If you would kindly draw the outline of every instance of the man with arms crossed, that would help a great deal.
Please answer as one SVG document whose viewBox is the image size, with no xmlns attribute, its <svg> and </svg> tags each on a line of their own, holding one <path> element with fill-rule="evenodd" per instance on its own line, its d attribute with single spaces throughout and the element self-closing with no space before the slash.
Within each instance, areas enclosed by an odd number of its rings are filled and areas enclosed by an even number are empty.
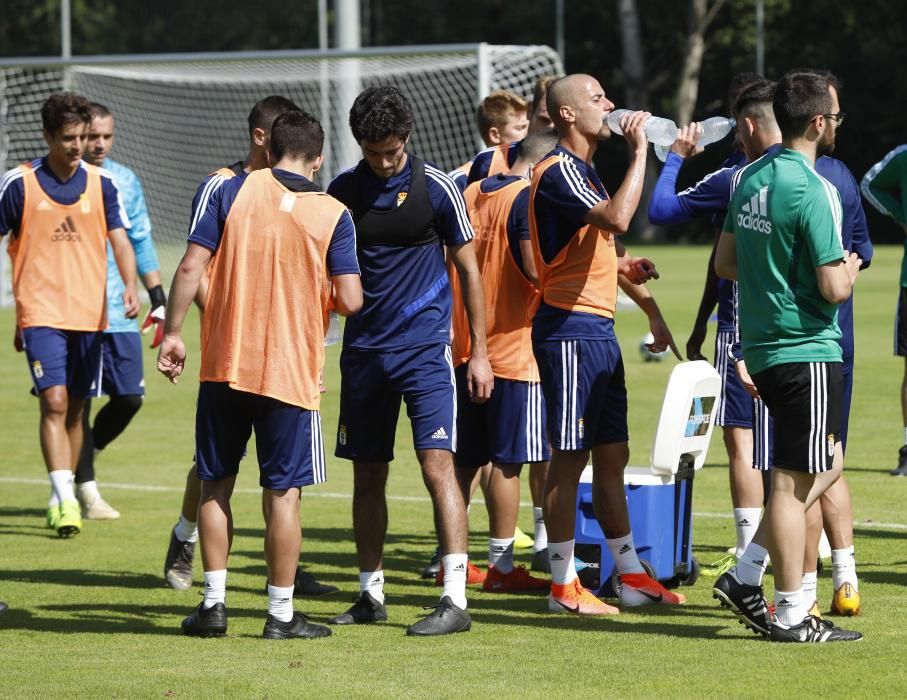
<svg viewBox="0 0 907 700">
<path fill-rule="evenodd" d="M 324 360 L 324 321 L 331 303 L 344 316 L 358 312 L 362 302 L 353 223 L 344 206 L 318 189 L 312 181 L 322 162 L 323 129 L 312 116 L 292 109 L 273 122 L 270 146 L 274 167 L 229 180 L 213 194 L 204 213 L 190 235 L 188 248 L 175 276 L 157 368 L 175 382 L 183 370 L 186 354 L 179 331 L 206 269 L 210 274 L 203 323 L 199 396 L 196 421 L 197 471 L 202 482 L 199 527 L 203 553 L 205 588 L 204 600 L 181 625 L 189 636 L 223 636 L 227 629 L 225 598 L 227 564 L 233 527 L 230 500 L 241 460 L 253 428 L 256 436 L 266 528 L 265 548 L 269 577 L 269 606 L 263 636 L 269 639 L 328 637 L 330 629 L 309 623 L 303 614 L 293 613 L 292 596 L 301 538 L 299 514 L 301 487 L 323 482 L 326 476 L 320 416 L 320 374 Z"/>
<path fill-rule="evenodd" d="M 124 284 L 123 304 L 126 317 L 136 317 L 138 308 L 135 280 L 135 256 L 124 229 L 129 223 L 111 175 L 82 161 L 91 114 L 87 99 L 70 93 L 52 95 L 41 108 L 43 135 L 48 147 L 47 155 L 8 171 L 0 181 L 0 235 L 12 235 L 8 250 L 12 263 L 14 296 L 16 300 L 17 338 L 25 351 L 40 404 L 40 442 L 53 493 L 46 521 L 62 538 L 78 534 L 82 526 L 80 508 L 74 492 L 73 477 L 83 442 L 82 418 L 84 401 L 96 386 L 101 363 L 101 332 L 107 327 L 106 296 L 107 243 L 109 239 Z"/>
<path fill-rule="evenodd" d="M 808 613 L 811 602 L 802 594 L 803 556 L 806 540 L 806 511 L 840 476 L 843 464 L 840 436 L 843 385 L 837 305 L 849 299 L 861 262 L 855 253 L 845 255 L 841 241 L 842 204 L 834 186 L 815 172 L 815 160 L 833 144 L 840 111 L 837 94 L 827 75 L 794 71 L 785 75 L 777 85 L 772 108 L 782 136 L 782 148 L 755 161 L 733 177 L 734 192 L 716 252 L 715 267 L 719 277 L 738 280 L 740 335 L 748 373 L 775 420 L 775 452 L 771 491 L 764 516 L 746 552 L 762 547 L 772 556 L 775 580 L 775 618 L 770 619 L 758 572 L 748 557 L 716 581 L 713 591 L 721 603 L 734 611 L 748 627 L 779 642 L 853 641 L 863 637 Z"/>
</svg>

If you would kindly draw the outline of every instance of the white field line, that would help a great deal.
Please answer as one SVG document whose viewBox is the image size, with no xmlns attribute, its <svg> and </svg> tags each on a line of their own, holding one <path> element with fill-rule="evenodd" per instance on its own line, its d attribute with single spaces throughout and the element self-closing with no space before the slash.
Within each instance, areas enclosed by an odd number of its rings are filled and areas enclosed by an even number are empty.
<svg viewBox="0 0 907 700">
<path fill-rule="evenodd" d="M 143 484 L 127 484 L 103 482 L 103 489 L 148 492 L 183 493 L 183 487 L 166 486 Z M 891 523 L 871 521 L 854 521 L 854 526 L 890 530 L 907 530 L 907 523 Z M 304 498 L 325 498 L 350 500 L 353 494 L 334 492 L 303 490 Z M 0 483 L 47 486 L 49 481 L 42 479 L 33 479 L 9 477 L 0 477 Z M 429 502 L 429 496 L 409 496 L 388 494 L 386 500 L 404 502 Z M 725 519 L 732 519 L 732 513 L 701 512 L 695 510 L 692 515 L 702 518 Z M 257 495 L 261 493 L 261 488 L 235 488 L 233 493 Z M 532 507 L 530 502 L 521 502 L 520 507 Z M 482 503 L 481 499 L 474 499 L 472 503 Z"/>
</svg>

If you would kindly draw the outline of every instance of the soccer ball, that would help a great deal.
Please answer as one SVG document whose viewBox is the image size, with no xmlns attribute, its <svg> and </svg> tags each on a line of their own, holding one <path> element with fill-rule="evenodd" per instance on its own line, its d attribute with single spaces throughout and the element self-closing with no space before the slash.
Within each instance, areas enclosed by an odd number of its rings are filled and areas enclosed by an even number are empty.
<svg viewBox="0 0 907 700">
<path fill-rule="evenodd" d="M 649 331 L 641 340 L 639 344 L 639 351 L 641 359 L 645 362 L 660 362 L 670 353 L 669 348 L 661 352 L 653 352 L 646 346 L 654 342 L 654 335 Z"/>
</svg>

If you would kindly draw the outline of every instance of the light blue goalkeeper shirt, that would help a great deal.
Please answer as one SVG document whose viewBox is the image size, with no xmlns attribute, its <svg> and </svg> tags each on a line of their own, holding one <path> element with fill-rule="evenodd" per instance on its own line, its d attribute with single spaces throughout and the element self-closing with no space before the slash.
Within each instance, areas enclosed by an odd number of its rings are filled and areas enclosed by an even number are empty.
<svg viewBox="0 0 907 700">
<path fill-rule="evenodd" d="M 125 230 L 135 252 L 138 273 L 140 275 L 159 270 L 160 266 L 151 233 L 151 225 L 141 184 L 135 173 L 127 167 L 110 159 L 106 159 L 103 168 L 112 174 L 131 225 Z M 108 318 L 109 324 L 106 333 L 138 332 L 138 325 L 136 319 L 128 319 L 125 314 L 122 296 L 125 286 L 119 273 L 110 243 L 108 241 L 107 292 Z"/>
</svg>

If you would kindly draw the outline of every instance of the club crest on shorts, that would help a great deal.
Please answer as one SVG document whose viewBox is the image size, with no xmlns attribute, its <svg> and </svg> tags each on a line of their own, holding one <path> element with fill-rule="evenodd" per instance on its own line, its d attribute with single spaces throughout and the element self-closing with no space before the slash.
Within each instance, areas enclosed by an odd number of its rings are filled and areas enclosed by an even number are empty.
<svg viewBox="0 0 907 700">
<path fill-rule="evenodd" d="M 584 438 L 584 418 L 579 418 L 577 422 L 577 427 L 579 440 Z"/>
<path fill-rule="evenodd" d="M 832 433 L 827 436 L 827 453 L 829 457 L 833 457 L 834 453 L 835 445 L 835 437 Z"/>
<path fill-rule="evenodd" d="M 32 370 L 35 378 L 39 379 L 44 376 L 42 364 L 39 360 L 35 360 L 32 364 Z"/>
<path fill-rule="evenodd" d="M 340 424 L 338 430 L 338 443 L 343 446 L 347 445 L 347 428 L 344 424 Z"/>
</svg>

